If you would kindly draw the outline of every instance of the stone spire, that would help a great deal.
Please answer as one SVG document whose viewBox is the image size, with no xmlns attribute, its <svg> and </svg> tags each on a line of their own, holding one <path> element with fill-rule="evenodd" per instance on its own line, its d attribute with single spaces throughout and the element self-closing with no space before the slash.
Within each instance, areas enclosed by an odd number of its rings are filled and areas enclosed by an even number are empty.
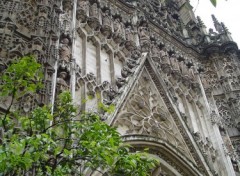
<svg viewBox="0 0 240 176">
<path fill-rule="evenodd" d="M 199 26 L 199 27 L 203 28 L 207 28 L 206 27 L 204 23 L 200 17 L 198 16 L 197 15 L 197 19 Z"/>
<path fill-rule="evenodd" d="M 215 27 L 215 29 L 219 34 L 223 33 L 223 30 L 222 26 L 214 15 L 212 15 L 212 19 Z"/>
<path fill-rule="evenodd" d="M 206 27 L 204 23 L 200 17 L 198 15 L 197 17 L 197 21 L 202 33 L 205 35 L 207 35 L 207 32 Z"/>
<path fill-rule="evenodd" d="M 228 28 L 227 28 L 223 22 L 221 22 L 221 25 L 223 29 L 225 37 L 227 41 L 233 41 L 232 36 L 231 38 L 231 33 L 230 33 Z"/>
</svg>

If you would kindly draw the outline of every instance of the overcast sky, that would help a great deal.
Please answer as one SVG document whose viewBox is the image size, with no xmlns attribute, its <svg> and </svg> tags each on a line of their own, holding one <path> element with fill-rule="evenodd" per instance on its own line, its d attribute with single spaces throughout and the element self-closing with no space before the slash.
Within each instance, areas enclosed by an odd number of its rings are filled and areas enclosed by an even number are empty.
<svg viewBox="0 0 240 176">
<path fill-rule="evenodd" d="M 223 22 L 232 34 L 232 37 L 235 42 L 238 43 L 239 49 L 240 47 L 240 0 L 218 0 L 217 3 L 218 3 L 216 9 L 210 2 L 210 0 L 199 0 L 199 4 L 198 5 L 198 0 L 190 0 L 191 4 L 192 5 L 196 15 L 201 17 L 201 18 L 205 24 L 208 28 L 214 28 L 211 16 L 211 13 L 215 15 L 219 22 Z"/>
</svg>

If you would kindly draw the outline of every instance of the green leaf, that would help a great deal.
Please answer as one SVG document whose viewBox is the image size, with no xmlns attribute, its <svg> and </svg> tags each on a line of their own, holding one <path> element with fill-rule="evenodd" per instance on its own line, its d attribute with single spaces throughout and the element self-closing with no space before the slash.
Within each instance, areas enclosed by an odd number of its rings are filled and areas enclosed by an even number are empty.
<svg viewBox="0 0 240 176">
<path fill-rule="evenodd" d="M 101 121 L 99 115 L 95 113 L 83 113 L 79 116 L 76 116 L 77 109 L 73 104 L 70 92 L 64 92 L 57 96 L 57 101 L 55 105 L 53 115 L 51 112 L 51 107 L 45 106 L 36 108 L 30 113 L 24 116 L 20 115 L 22 113 L 11 111 L 5 118 L 1 118 L 0 125 L 7 127 L 3 134 L 3 138 L 0 145 L 0 173 L 4 175 L 20 175 L 23 173 L 31 173 L 35 170 L 41 175 L 51 175 L 56 176 L 73 175 L 73 173 L 77 175 L 84 175 L 79 169 L 79 163 L 85 168 L 89 168 L 93 170 L 97 168 L 101 168 L 101 170 L 108 170 L 110 175 L 122 175 L 131 176 L 133 175 L 146 176 L 155 166 L 156 161 L 144 153 L 130 153 L 130 145 L 123 145 L 120 135 L 115 128 L 108 126 L 105 122 Z M 0 78 L 4 84 L 0 85 L 0 96 L 13 96 L 14 101 L 21 99 L 23 95 L 31 95 L 30 98 L 35 96 L 36 90 L 42 88 L 42 71 L 41 67 L 32 56 L 26 56 L 11 64 Z M 99 109 L 107 113 L 112 113 L 115 109 L 114 105 L 107 106 L 99 102 Z M 99 94 L 96 98 L 100 98 Z"/>
<path fill-rule="evenodd" d="M 213 6 L 216 7 L 217 3 L 217 0 L 210 0 Z"/>
</svg>

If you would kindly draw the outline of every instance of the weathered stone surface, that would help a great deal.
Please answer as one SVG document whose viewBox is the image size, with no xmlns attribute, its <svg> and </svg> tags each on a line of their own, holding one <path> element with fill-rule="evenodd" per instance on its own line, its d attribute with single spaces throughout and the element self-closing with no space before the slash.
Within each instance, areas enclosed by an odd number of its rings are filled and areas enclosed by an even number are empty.
<svg viewBox="0 0 240 176">
<path fill-rule="evenodd" d="M 217 175 L 222 176 L 239 174 L 240 163 L 239 159 L 240 121 L 240 75 L 239 50 L 225 25 L 212 16 L 215 30 L 211 29 L 207 32 L 205 26 L 199 17 L 195 17 L 188 0 L 141 0 L 137 1 L 109 0 L 78 0 L 74 1 L 66 0 L 1 0 L 0 5 L 0 72 L 7 68 L 8 64 L 20 57 L 27 54 L 34 54 L 42 65 L 45 74 L 44 87 L 37 95 L 24 95 L 16 106 L 28 114 L 36 106 L 50 103 L 54 104 L 54 100 L 59 93 L 65 90 L 70 90 L 77 106 L 83 110 L 91 110 L 96 111 L 99 101 L 107 105 L 113 104 L 117 107 L 112 115 L 99 111 L 103 118 L 111 125 L 117 126 L 127 142 L 132 143 L 136 150 L 150 147 L 150 153 L 160 158 L 162 165 L 153 171 L 152 175 Z M 9 103 L 7 98 L 1 100 L 1 109 L 6 109 Z"/>
</svg>

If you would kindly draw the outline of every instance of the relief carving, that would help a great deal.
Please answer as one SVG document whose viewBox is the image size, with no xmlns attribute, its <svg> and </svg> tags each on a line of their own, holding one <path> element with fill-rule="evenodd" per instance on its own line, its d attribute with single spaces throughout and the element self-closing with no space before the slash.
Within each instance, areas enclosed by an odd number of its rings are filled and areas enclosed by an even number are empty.
<svg viewBox="0 0 240 176">
<path fill-rule="evenodd" d="M 89 9 L 89 1 L 87 0 L 82 0 L 78 1 L 76 16 L 77 20 L 81 21 L 80 22 L 80 23 L 84 23 L 86 22 Z"/>
<path fill-rule="evenodd" d="M 98 30 L 100 26 L 99 15 L 99 10 L 98 6 L 99 6 L 97 2 L 93 2 L 93 4 L 90 4 L 89 12 L 89 16 L 88 23 L 89 25 L 92 29 L 97 31 Z"/>
<path fill-rule="evenodd" d="M 185 145 L 182 140 L 172 118 L 161 99 L 159 93 L 155 89 L 150 77 L 149 77 L 148 73 L 144 71 L 141 77 L 136 84 L 134 89 L 132 93 L 128 99 L 125 106 L 117 118 L 115 125 L 120 127 L 124 125 L 124 134 L 140 134 L 154 136 L 164 140 L 170 143 L 180 150 L 181 152 L 186 153 Z"/>
<path fill-rule="evenodd" d="M 107 8 L 103 8 L 102 15 L 102 24 L 101 31 L 103 35 L 107 38 L 109 38 L 111 36 L 112 32 L 112 22 L 110 14 L 110 10 L 106 7 Z"/>
<path fill-rule="evenodd" d="M 123 23 L 121 21 L 121 16 L 118 14 L 117 13 L 114 17 L 113 26 L 113 32 L 114 30 L 113 38 L 116 43 L 119 44 L 124 40 L 124 35 L 125 33 Z"/>
</svg>

